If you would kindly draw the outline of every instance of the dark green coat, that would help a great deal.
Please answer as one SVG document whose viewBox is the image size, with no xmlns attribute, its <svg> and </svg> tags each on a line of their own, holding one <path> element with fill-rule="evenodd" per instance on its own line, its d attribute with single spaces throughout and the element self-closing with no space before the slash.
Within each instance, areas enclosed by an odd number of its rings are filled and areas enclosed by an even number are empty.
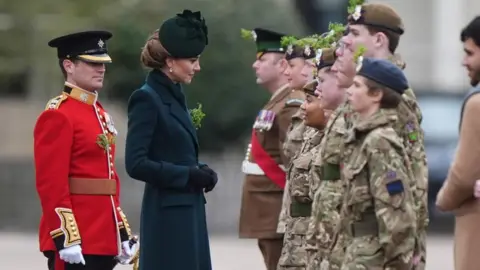
<svg viewBox="0 0 480 270">
<path fill-rule="evenodd" d="M 205 200 L 203 192 L 193 192 L 187 186 L 189 167 L 198 166 L 198 145 L 196 133 L 186 106 L 186 101 L 181 86 L 172 82 L 165 74 L 159 71 L 151 71 L 147 77 L 146 84 L 132 93 L 128 105 L 128 129 L 126 145 L 126 170 L 132 178 L 145 182 L 145 187 L 142 205 L 140 236 L 140 270 L 211 270 L 211 265 L 208 234 L 206 225 L 205 208 Z"/>
</svg>

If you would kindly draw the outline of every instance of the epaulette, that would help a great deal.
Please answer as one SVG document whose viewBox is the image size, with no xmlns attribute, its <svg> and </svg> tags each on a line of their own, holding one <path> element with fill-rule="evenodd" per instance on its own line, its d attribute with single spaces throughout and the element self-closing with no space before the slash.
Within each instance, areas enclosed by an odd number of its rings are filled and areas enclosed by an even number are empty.
<svg viewBox="0 0 480 270">
<path fill-rule="evenodd" d="M 290 105 L 291 106 L 295 105 L 299 105 L 299 106 L 303 104 L 304 100 L 295 98 L 291 98 L 293 99 L 289 99 L 286 101 L 286 105 Z"/>
<path fill-rule="evenodd" d="M 67 96 L 63 94 L 49 100 L 45 108 L 45 110 L 53 110 L 58 109 L 62 102 L 67 99 Z"/>
<path fill-rule="evenodd" d="M 302 91 L 298 90 L 294 90 L 289 94 L 288 98 L 285 103 L 286 106 L 300 106 L 303 104 L 305 97 L 305 93 Z"/>
</svg>

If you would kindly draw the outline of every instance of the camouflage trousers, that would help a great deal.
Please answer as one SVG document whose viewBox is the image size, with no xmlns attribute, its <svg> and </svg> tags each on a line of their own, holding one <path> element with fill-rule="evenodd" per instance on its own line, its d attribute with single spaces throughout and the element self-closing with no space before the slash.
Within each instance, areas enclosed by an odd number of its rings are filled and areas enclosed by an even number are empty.
<svg viewBox="0 0 480 270">
<path fill-rule="evenodd" d="M 312 218 L 307 230 L 307 270 L 329 269 L 336 270 L 340 269 L 344 257 L 345 237 L 339 237 L 335 239 L 336 231 L 340 217 L 339 210 L 343 197 L 343 191 L 344 187 L 342 181 L 319 181 L 319 185 L 315 193 L 312 208 Z"/>
<path fill-rule="evenodd" d="M 284 240 L 283 244 L 282 251 L 277 270 L 306 270 L 307 261 L 306 240 L 306 232 L 310 217 L 290 217 L 287 222 Z"/>
<path fill-rule="evenodd" d="M 318 249 L 318 243 L 313 247 L 310 242 L 310 240 L 307 240 L 307 265 L 306 270 L 340 270 L 342 265 L 345 253 L 345 249 L 344 248 L 345 242 L 343 238 L 339 238 L 332 250 L 328 252 L 328 249 Z"/>
<path fill-rule="evenodd" d="M 412 264 L 413 252 L 413 244 L 411 250 L 406 253 L 395 265 L 385 267 L 385 256 L 384 251 L 380 244 L 379 240 L 377 236 L 362 236 L 353 238 L 347 247 L 341 270 L 385 270 L 408 269 L 414 269 Z"/>
<path fill-rule="evenodd" d="M 422 230 L 418 232 L 417 241 L 417 245 L 419 245 L 419 254 L 415 254 L 415 257 L 419 257 L 418 260 L 419 258 L 418 264 L 414 266 L 413 270 L 425 270 L 426 268 L 426 243 L 427 233 L 425 229 Z"/>
</svg>

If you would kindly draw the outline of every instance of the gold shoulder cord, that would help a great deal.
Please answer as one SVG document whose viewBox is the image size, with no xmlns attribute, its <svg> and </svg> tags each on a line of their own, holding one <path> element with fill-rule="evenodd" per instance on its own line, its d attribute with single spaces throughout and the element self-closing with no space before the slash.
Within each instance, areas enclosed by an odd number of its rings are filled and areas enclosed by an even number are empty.
<svg viewBox="0 0 480 270">
<path fill-rule="evenodd" d="M 59 108 L 63 101 L 67 99 L 67 95 L 62 94 L 48 101 L 47 105 L 45 106 L 45 110 L 55 110 Z"/>
</svg>

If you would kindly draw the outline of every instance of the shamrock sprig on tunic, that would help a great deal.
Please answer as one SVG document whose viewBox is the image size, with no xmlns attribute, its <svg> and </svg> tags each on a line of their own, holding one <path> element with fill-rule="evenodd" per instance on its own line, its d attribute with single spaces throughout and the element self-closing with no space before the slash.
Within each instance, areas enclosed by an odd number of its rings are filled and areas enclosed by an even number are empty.
<svg viewBox="0 0 480 270">
<path fill-rule="evenodd" d="M 199 129 L 201 127 L 201 123 L 203 119 L 206 115 L 202 110 L 202 104 L 198 103 L 198 104 L 197 108 L 194 108 L 189 110 L 193 125 L 194 125 L 196 129 Z"/>
<path fill-rule="evenodd" d="M 115 136 L 111 134 L 102 134 L 104 133 L 97 135 L 97 139 L 96 141 L 97 145 L 106 151 L 110 146 L 115 144 Z"/>
</svg>

